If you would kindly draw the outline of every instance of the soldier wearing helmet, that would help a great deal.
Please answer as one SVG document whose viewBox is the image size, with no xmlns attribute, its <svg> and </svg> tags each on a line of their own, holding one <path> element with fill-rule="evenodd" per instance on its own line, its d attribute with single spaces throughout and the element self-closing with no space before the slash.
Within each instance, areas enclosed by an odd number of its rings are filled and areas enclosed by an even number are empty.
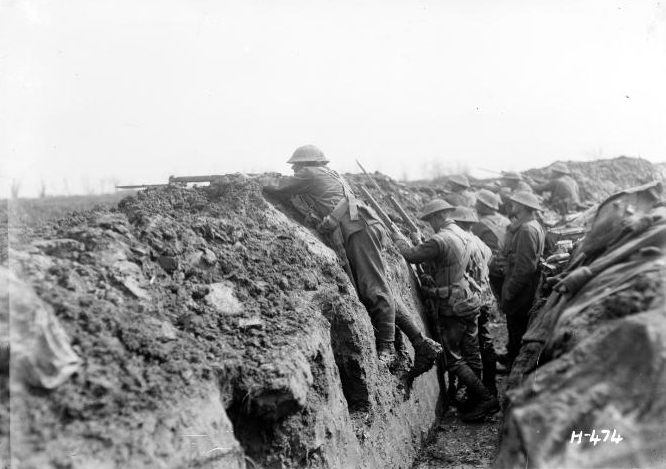
<svg viewBox="0 0 666 469">
<path fill-rule="evenodd" d="M 499 212 L 506 216 L 510 215 L 511 204 L 510 199 L 513 194 L 518 191 L 532 192 L 532 188 L 525 180 L 519 172 L 510 171 L 506 172 L 503 172 L 501 178 L 501 187 L 499 193 L 501 198 L 500 203 Z"/>
<path fill-rule="evenodd" d="M 543 229 L 536 217 L 538 211 L 542 210 L 537 197 L 532 193 L 519 191 L 512 196 L 511 200 L 516 220 L 508 226 L 504 245 L 501 256 L 501 262 L 504 266 L 505 275 L 501 292 L 501 310 L 506 314 L 508 335 L 507 354 L 499 357 L 498 361 L 509 368 L 518 354 L 520 349 L 522 337 L 526 330 L 530 311 L 534 298 L 539 278 L 539 261 L 544 249 L 545 234 Z"/>
<path fill-rule="evenodd" d="M 536 191 L 540 193 L 547 192 L 551 193 L 549 201 L 558 213 L 565 215 L 571 211 L 577 209 L 580 204 L 580 200 L 578 183 L 573 179 L 567 166 L 564 163 L 558 162 L 551 166 L 551 179 L 547 182 L 536 187 Z"/>
<path fill-rule="evenodd" d="M 408 337 L 415 349 L 415 369 L 411 371 L 413 376 L 428 370 L 434 363 L 441 349 L 438 344 L 423 335 L 398 298 L 394 297 L 387 279 L 385 262 L 380 253 L 388 238 L 385 229 L 374 211 L 355 196 L 347 181 L 336 172 L 325 165 L 329 162 L 320 149 L 312 145 L 298 147 L 288 161 L 295 172 L 293 177 L 263 178 L 259 180 L 265 190 L 291 198 L 293 205 L 312 220 L 317 220 L 317 230 L 325 236 L 336 252 L 356 288 L 360 299 L 368 310 L 375 332 L 379 360 L 390 367 L 395 359 L 394 349 L 395 329 L 396 324 Z"/>
<path fill-rule="evenodd" d="M 450 204 L 454 206 L 459 206 L 474 207 L 476 198 L 473 193 L 469 190 L 471 186 L 468 179 L 465 175 L 454 175 L 449 177 L 449 185 L 451 192 L 443 198 Z"/>
<path fill-rule="evenodd" d="M 481 305 L 477 321 L 478 333 L 478 347 L 474 349 L 475 357 L 466 360 L 477 376 L 481 376 L 483 384 L 493 395 L 497 397 L 496 376 L 496 354 L 490 331 L 490 312 L 495 302 L 495 298 L 492 291 L 489 278 L 489 267 L 492 259 L 493 253 L 490 247 L 474 234 L 473 230 L 480 222 L 474 210 L 464 207 L 457 207 L 450 217 L 468 234 L 475 246 L 471 258 L 471 269 L 470 274 L 478 288 L 481 299 Z M 492 201 L 497 201 L 495 194 L 485 189 L 479 193 L 477 200 L 477 207 L 481 200 Z M 492 198 L 488 199 L 488 193 Z"/>
<path fill-rule="evenodd" d="M 472 368 L 480 368 L 467 351 L 476 349 L 478 354 L 477 321 L 481 300 L 479 293 L 472 284 L 471 275 L 475 244 L 470 234 L 461 229 L 450 217 L 455 208 L 442 199 L 435 199 L 425 205 L 420 218 L 429 223 L 435 233 L 431 238 L 413 247 L 399 232 L 391 234 L 399 251 L 411 263 L 423 263 L 434 279 L 434 286 L 426 289 L 425 293 L 435 301 L 438 324 L 448 372 L 458 378 L 459 382 L 467 387 L 471 405 L 460 417 L 466 421 L 476 421 L 499 410 L 498 401 L 484 385 Z M 466 357 L 473 362 L 468 363 Z"/>
<path fill-rule="evenodd" d="M 477 195 L 476 210 L 479 216 L 479 222 L 472 227 L 472 232 L 482 240 L 491 250 L 494 256 L 502 250 L 507 226 L 511 223 L 509 219 L 499 214 L 499 207 L 500 201 L 499 196 L 486 189 L 482 189 Z"/>
</svg>

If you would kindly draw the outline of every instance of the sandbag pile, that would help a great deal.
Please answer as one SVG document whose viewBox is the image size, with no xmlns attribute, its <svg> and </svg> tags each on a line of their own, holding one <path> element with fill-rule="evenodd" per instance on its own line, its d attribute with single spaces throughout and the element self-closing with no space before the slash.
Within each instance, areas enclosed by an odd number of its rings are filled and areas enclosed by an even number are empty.
<svg viewBox="0 0 666 469">
<path fill-rule="evenodd" d="M 495 467 L 503 468 L 600 467 L 658 467 L 666 458 L 663 423 L 666 419 L 666 396 L 661 392 L 666 386 L 666 234 L 666 209 L 660 204 L 661 184 L 653 183 L 617 193 L 602 203 L 598 210 L 591 229 L 543 307 L 533 312 L 528 330 L 523 338 L 523 345 L 509 378 L 501 445 Z M 612 431 L 625 439 L 611 441 Z M 599 437 L 608 441 L 595 441 Z"/>
</svg>

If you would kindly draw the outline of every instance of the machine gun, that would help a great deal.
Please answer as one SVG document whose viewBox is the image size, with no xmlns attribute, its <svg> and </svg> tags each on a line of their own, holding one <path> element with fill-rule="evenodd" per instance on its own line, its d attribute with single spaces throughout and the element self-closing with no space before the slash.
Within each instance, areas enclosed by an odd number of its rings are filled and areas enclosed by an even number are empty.
<svg viewBox="0 0 666 469">
<path fill-rule="evenodd" d="M 229 180 L 229 175 L 204 175 L 202 176 L 169 176 L 167 184 L 149 184 L 127 185 L 120 185 L 115 187 L 119 189 L 140 189 L 145 188 L 166 187 L 170 185 L 185 186 L 189 183 L 211 183 Z M 251 174 L 237 173 L 249 178 L 259 176 L 256 174 Z"/>
</svg>

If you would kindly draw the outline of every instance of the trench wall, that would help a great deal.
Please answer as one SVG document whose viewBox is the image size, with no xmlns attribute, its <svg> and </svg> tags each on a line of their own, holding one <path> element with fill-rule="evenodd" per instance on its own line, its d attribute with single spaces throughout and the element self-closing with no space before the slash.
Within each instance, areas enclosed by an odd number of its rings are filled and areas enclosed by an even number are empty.
<svg viewBox="0 0 666 469">
<path fill-rule="evenodd" d="M 408 468 L 435 422 L 439 404 L 439 379 L 434 369 L 418 378 L 408 390 L 401 374 L 378 367 L 370 319 L 333 254 L 315 235 L 265 201 L 258 187 L 245 180 L 231 178 L 224 184 L 207 189 L 165 189 L 146 191 L 120 204 L 118 209 L 82 213 L 11 241 L 8 268 L 2 275 L 14 278 L 3 318 L 43 311 L 58 318 L 82 364 L 67 381 L 50 392 L 26 385 L 19 372 L 11 374 L 12 468 L 257 467 Z M 424 330 L 423 312 L 405 261 L 389 248 L 390 279 L 395 291 Z M 402 370 L 406 371 L 414 354 L 403 336 L 399 342 Z M 15 371 L 24 364 L 12 362 Z"/>
</svg>

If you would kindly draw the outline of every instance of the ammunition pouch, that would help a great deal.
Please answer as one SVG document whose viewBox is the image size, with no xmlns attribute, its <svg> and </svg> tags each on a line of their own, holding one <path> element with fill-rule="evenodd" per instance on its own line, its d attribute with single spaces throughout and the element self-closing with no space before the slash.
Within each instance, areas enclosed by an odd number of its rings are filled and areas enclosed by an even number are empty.
<svg viewBox="0 0 666 469">
<path fill-rule="evenodd" d="M 424 289 L 425 295 L 429 298 L 435 299 L 439 308 L 441 308 L 452 311 L 455 316 L 463 316 L 471 314 L 479 309 L 482 305 L 483 301 L 479 293 L 472 288 L 467 280 L 463 279 L 461 282 L 447 287 L 428 288 Z"/>
<path fill-rule="evenodd" d="M 462 316 L 478 311 L 482 304 L 481 296 L 471 288 L 469 282 L 463 279 L 459 284 L 452 285 L 450 289 L 450 294 L 447 301 L 452 310 L 455 315 Z"/>
<path fill-rule="evenodd" d="M 334 208 L 321 222 L 317 227 L 318 231 L 323 234 L 329 234 L 339 226 L 340 222 L 346 213 L 349 212 L 350 220 L 355 221 L 359 219 L 358 212 L 358 200 L 353 196 L 347 195 L 341 199 Z"/>
</svg>

